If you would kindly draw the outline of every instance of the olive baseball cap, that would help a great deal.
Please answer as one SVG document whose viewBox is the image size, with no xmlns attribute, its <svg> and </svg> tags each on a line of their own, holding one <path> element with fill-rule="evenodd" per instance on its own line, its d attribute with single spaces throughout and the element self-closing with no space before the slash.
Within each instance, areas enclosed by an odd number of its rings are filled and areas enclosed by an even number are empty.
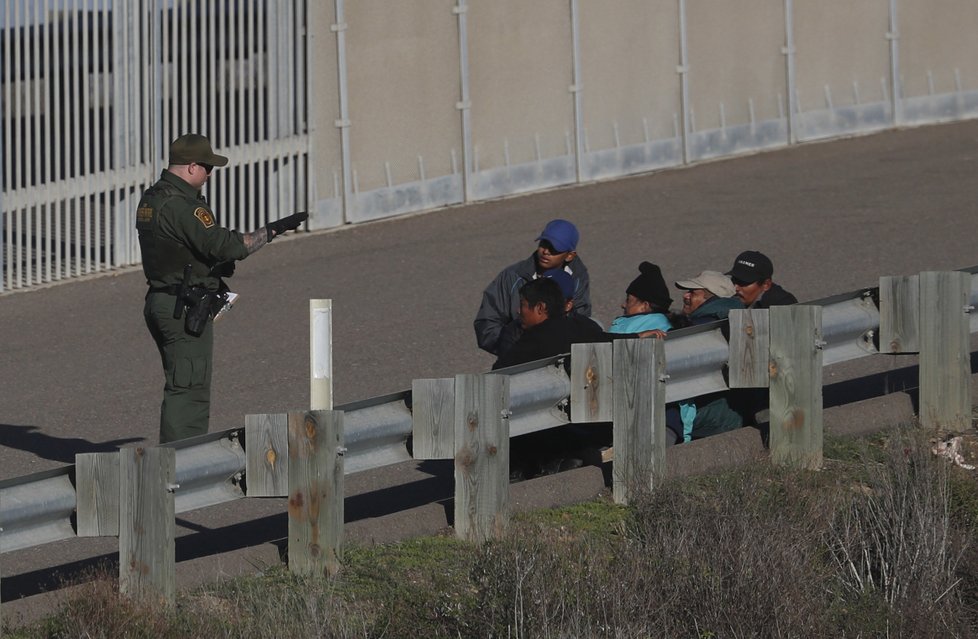
<svg viewBox="0 0 978 639">
<path fill-rule="evenodd" d="M 170 144 L 169 151 L 169 165 L 184 165 L 193 163 L 224 167 L 229 162 L 227 157 L 215 154 L 208 139 L 200 134 L 186 134 L 179 137 Z"/>
</svg>

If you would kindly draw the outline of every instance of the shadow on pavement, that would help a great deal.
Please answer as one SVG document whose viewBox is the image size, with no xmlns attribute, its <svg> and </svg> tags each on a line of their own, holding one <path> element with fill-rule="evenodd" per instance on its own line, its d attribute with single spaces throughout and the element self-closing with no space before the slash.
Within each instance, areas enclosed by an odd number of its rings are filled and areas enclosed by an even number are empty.
<svg viewBox="0 0 978 639">
<path fill-rule="evenodd" d="M 55 437 L 42 433 L 37 426 L 0 424 L 0 446 L 16 449 L 32 453 L 41 458 L 68 464 L 75 463 L 75 454 L 114 451 L 124 444 L 145 441 L 143 437 L 135 437 L 112 440 L 104 442 L 92 442 L 88 440 L 79 438 L 63 438 Z"/>
</svg>

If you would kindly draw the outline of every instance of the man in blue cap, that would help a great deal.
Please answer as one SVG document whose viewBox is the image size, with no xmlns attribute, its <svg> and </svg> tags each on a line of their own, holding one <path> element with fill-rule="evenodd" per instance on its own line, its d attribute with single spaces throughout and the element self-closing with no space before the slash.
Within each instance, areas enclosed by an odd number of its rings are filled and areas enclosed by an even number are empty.
<svg viewBox="0 0 978 639">
<path fill-rule="evenodd" d="M 555 268 L 562 269 L 572 277 L 574 282 L 573 311 L 589 318 L 591 311 L 588 271 L 576 251 L 580 235 L 574 224 L 564 219 L 554 219 L 549 222 L 537 238 L 538 246 L 533 255 L 502 270 L 483 292 L 483 298 L 474 323 L 478 346 L 485 351 L 497 355 L 511 347 L 522 333 L 519 321 L 520 290 L 524 284 L 540 277 L 546 272 Z"/>
</svg>

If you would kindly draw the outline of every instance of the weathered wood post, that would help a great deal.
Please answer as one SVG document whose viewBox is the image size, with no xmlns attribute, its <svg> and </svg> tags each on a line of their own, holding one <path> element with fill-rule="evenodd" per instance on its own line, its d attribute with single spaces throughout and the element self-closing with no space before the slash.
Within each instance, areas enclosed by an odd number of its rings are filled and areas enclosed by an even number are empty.
<svg viewBox="0 0 978 639">
<path fill-rule="evenodd" d="M 175 601 L 175 524 L 174 491 L 180 487 L 175 485 L 175 452 L 173 448 L 151 447 L 130 447 L 120 449 L 120 495 L 119 566 L 120 592 L 133 598 L 173 605 Z"/>
<path fill-rule="evenodd" d="M 613 470 L 613 495 L 615 502 L 625 504 L 642 492 L 650 490 L 664 473 L 665 455 L 665 359 L 664 343 L 659 339 L 619 339 L 613 345 L 614 388 L 613 393 L 613 440 L 615 451 Z"/>
<path fill-rule="evenodd" d="M 577 423 L 600 422 L 612 421 L 614 404 L 613 343 L 594 343 L 592 344 L 572 344 L 571 349 L 571 391 L 570 395 L 571 421 Z"/>
<path fill-rule="evenodd" d="M 794 305 L 770 308 L 770 455 L 772 463 L 811 469 L 821 468 L 823 451 L 822 387 L 822 350 L 825 345 L 822 339 L 821 306 Z"/>
<path fill-rule="evenodd" d="M 770 361 L 770 326 L 769 311 L 765 309 L 734 309 L 729 312 L 729 348 L 728 371 L 730 388 L 767 388 L 770 382 L 769 365 Z"/>
<path fill-rule="evenodd" d="M 75 470 L 77 535 L 81 537 L 118 536 L 120 528 L 120 452 L 102 452 L 100 453 L 84 453 L 75 455 Z"/>
<path fill-rule="evenodd" d="M 922 426 L 960 431 L 971 428 L 970 365 L 970 314 L 973 309 L 969 303 L 971 276 L 968 272 L 922 272 L 920 276 L 920 418 Z"/>
<path fill-rule="evenodd" d="M 455 454 L 455 378 L 444 379 L 418 379 L 412 381 L 412 457 L 419 460 L 440 459 L 453 459 Z"/>
<path fill-rule="evenodd" d="M 288 497 L 289 482 L 288 414 L 269 414 L 267 415 L 246 415 L 245 420 L 246 484 L 248 497 Z"/>
<path fill-rule="evenodd" d="M 903 277 L 895 277 L 885 276 L 880 278 L 879 290 L 880 316 L 880 352 L 888 354 L 914 353 L 920 351 L 920 324 L 919 275 Z"/>
<path fill-rule="evenodd" d="M 288 413 L 288 485 L 288 555 L 290 572 L 302 575 L 334 575 L 339 571 L 342 555 L 341 548 L 344 519 L 344 456 L 343 411 L 312 411 Z"/>
<path fill-rule="evenodd" d="M 454 517 L 456 536 L 462 539 L 478 542 L 501 537 L 508 525 L 509 485 L 509 377 L 492 374 L 483 375 L 463 374 L 455 377 L 455 502 Z"/>
</svg>

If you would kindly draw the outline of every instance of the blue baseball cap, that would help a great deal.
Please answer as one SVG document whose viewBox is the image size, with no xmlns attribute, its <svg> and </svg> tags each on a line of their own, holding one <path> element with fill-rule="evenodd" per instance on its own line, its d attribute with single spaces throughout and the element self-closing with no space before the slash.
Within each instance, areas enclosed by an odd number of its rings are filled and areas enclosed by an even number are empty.
<svg viewBox="0 0 978 639">
<path fill-rule="evenodd" d="M 573 299 L 575 291 L 575 284 L 572 276 L 565 270 L 561 268 L 554 268 L 544 272 L 542 276 L 552 279 L 557 283 L 565 299 Z"/>
<path fill-rule="evenodd" d="M 552 245 L 555 250 L 559 252 L 574 251 L 579 240 L 579 233 L 574 224 L 566 220 L 560 219 L 554 219 L 547 223 L 546 227 L 536 239 L 536 241 L 546 240 Z"/>
</svg>

